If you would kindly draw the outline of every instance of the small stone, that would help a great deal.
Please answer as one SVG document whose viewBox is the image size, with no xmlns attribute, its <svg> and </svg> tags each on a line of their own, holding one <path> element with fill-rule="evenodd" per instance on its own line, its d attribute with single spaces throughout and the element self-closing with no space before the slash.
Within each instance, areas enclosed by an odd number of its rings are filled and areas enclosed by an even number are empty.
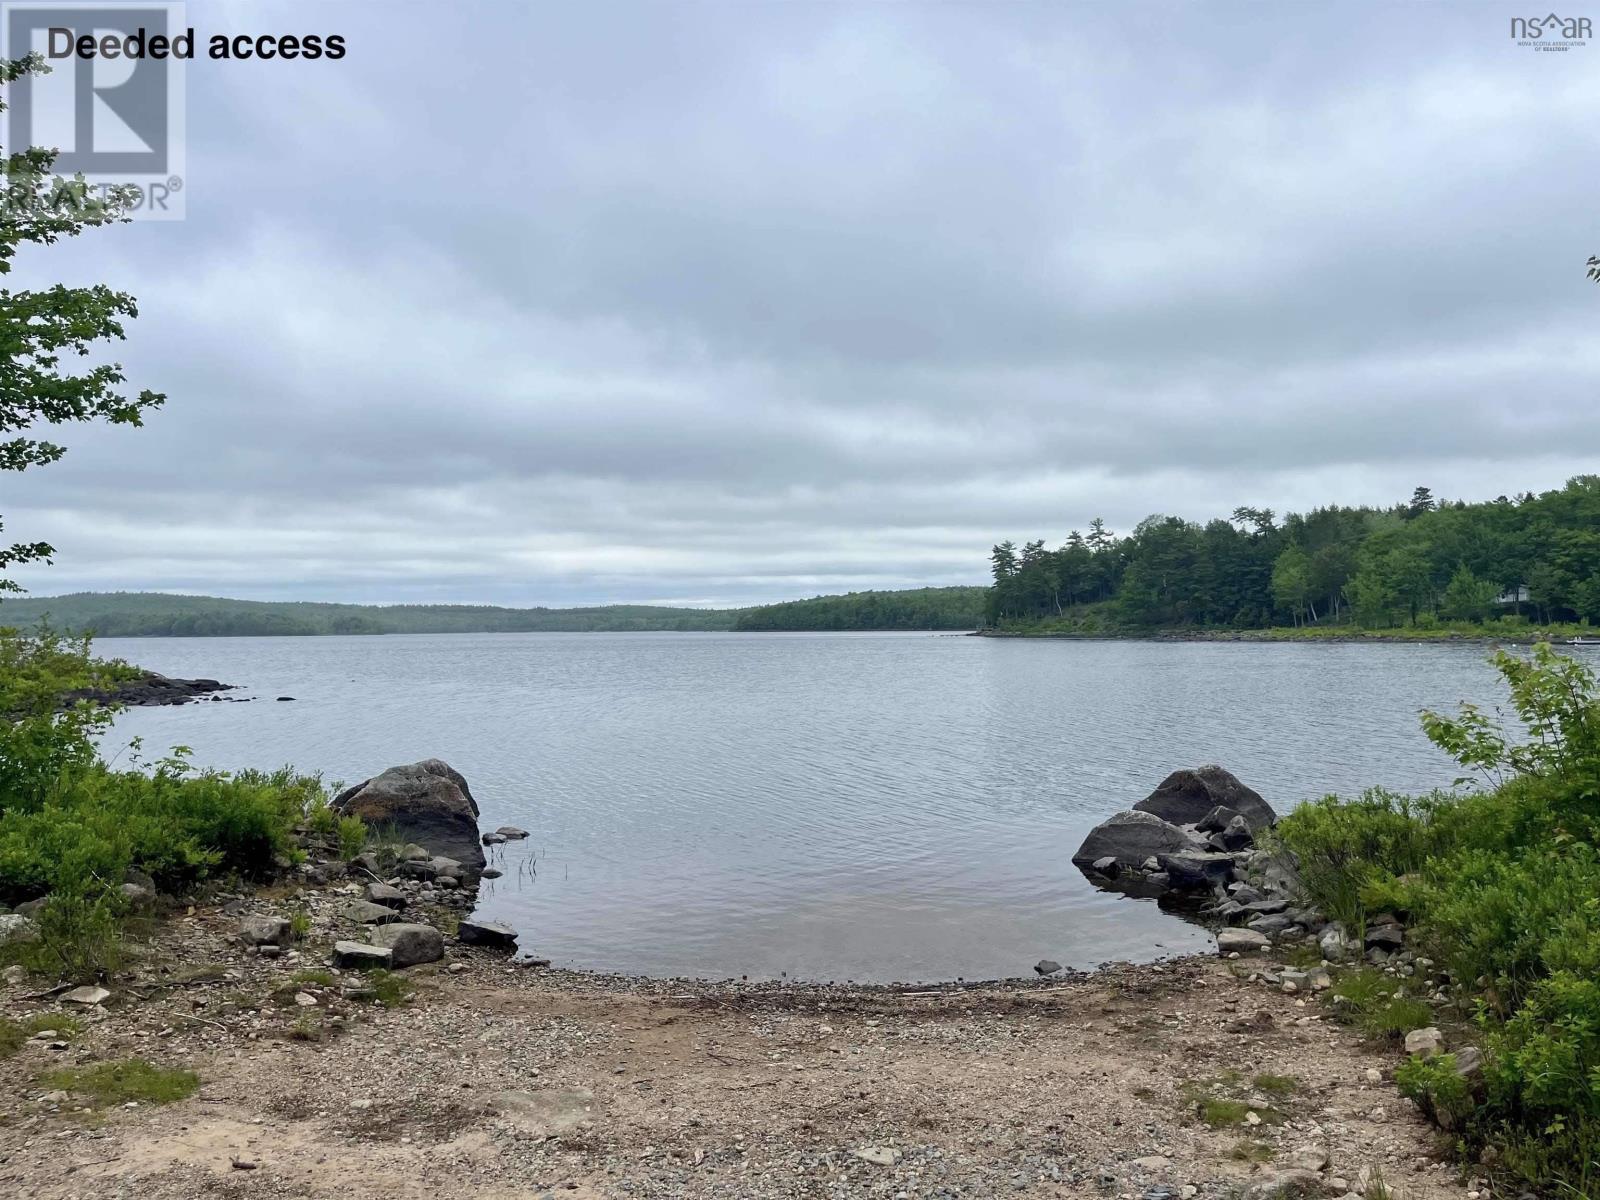
<svg viewBox="0 0 1600 1200">
<path fill-rule="evenodd" d="M 1382 1072 L 1375 1068 L 1367 1068 L 1365 1072 L 1365 1078 L 1368 1083 L 1375 1084 L 1380 1084 L 1383 1080 Z"/>
<path fill-rule="evenodd" d="M 365 900 L 350 900 L 338 908 L 335 913 L 339 919 L 354 923 L 368 925 L 381 925 L 401 920 L 399 911 L 393 907 Z"/>
<path fill-rule="evenodd" d="M 500 878 L 503 872 L 497 868 L 491 867 L 485 867 L 480 873 L 480 877 L 484 879 L 493 879 Z"/>
<path fill-rule="evenodd" d="M 521 840 L 526 839 L 529 835 L 528 831 L 514 826 L 504 825 L 493 831 L 507 840 Z"/>
<path fill-rule="evenodd" d="M 1329 1165 L 1329 1155 L 1324 1148 L 1313 1146 L 1306 1146 L 1295 1150 L 1285 1160 L 1285 1165 L 1293 1169 L 1321 1172 Z"/>
<path fill-rule="evenodd" d="M 111 992 L 104 988 L 90 985 L 78 987 L 67 992 L 60 997 L 61 1002 L 90 1006 L 97 1006 L 102 1004 L 111 997 Z"/>
<path fill-rule="evenodd" d="M 13 965 L 5 968 L 0 974 L 0 978 L 6 985 L 14 987 L 22 986 L 27 981 L 27 972 L 25 968 L 19 965 Z"/>
<path fill-rule="evenodd" d="M 864 1146 L 852 1151 L 853 1156 L 871 1164 L 883 1166 L 894 1166 L 899 1162 L 902 1156 L 902 1152 L 894 1147 L 871 1146 Z"/>
<path fill-rule="evenodd" d="M 504 835 L 494 832 L 486 832 L 481 835 L 481 843 L 486 846 L 504 844 L 507 840 Z"/>
<path fill-rule="evenodd" d="M 1034 967 L 1035 972 L 1041 976 L 1047 976 L 1058 972 L 1062 969 L 1061 964 L 1053 960 L 1045 959 L 1041 959 Z"/>
<path fill-rule="evenodd" d="M 296 992 L 293 998 L 294 1004 L 300 1007 L 313 1007 L 317 1006 L 317 1001 L 315 997 L 304 991 Z"/>
<path fill-rule="evenodd" d="M 290 942 L 292 935 L 291 926 L 288 920 L 271 916 L 254 915 L 245 917 L 240 923 L 240 939 L 248 946 L 274 945 L 282 947 Z"/>
</svg>

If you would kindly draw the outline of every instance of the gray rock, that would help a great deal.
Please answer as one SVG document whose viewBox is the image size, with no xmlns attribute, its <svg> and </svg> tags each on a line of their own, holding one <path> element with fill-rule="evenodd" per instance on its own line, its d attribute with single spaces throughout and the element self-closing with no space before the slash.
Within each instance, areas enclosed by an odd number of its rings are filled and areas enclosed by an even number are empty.
<svg viewBox="0 0 1600 1200">
<path fill-rule="evenodd" d="M 517 827 L 507 825 L 499 827 L 495 832 L 499 834 L 508 840 L 521 840 L 526 839 L 529 835 L 528 831 Z"/>
<path fill-rule="evenodd" d="M 1270 941 L 1265 934 L 1249 929 L 1223 929 L 1216 934 L 1219 953 L 1225 954 L 1235 952 L 1242 954 L 1260 953 L 1270 947 Z"/>
<path fill-rule="evenodd" d="M 1293 1151 L 1284 1161 L 1284 1165 L 1291 1169 L 1320 1172 L 1327 1168 L 1330 1161 L 1329 1154 L 1324 1148 L 1316 1146 L 1304 1146 Z"/>
<path fill-rule="evenodd" d="M 1073 857 L 1073 863 L 1081 868 L 1107 857 L 1114 858 L 1120 867 L 1137 868 L 1151 857 L 1199 849 L 1199 843 L 1187 833 L 1161 818 L 1145 812 L 1124 811 L 1116 814 L 1092 830 Z"/>
<path fill-rule="evenodd" d="M 240 931 L 241 940 L 247 945 L 256 946 L 269 944 L 281 947 L 288 945 L 292 937 L 290 922 L 286 919 L 260 915 L 246 916 L 241 922 Z"/>
<path fill-rule="evenodd" d="M 336 915 L 343 920 L 364 925 L 383 925 L 399 921 L 401 917 L 395 908 L 365 900 L 351 900 L 340 906 L 336 911 Z"/>
<path fill-rule="evenodd" d="M 16 943 L 30 942 L 37 939 L 39 932 L 36 923 L 28 917 L 17 913 L 0 916 L 0 946 Z"/>
<path fill-rule="evenodd" d="M 1404 1047 L 1407 1054 L 1429 1057 L 1440 1053 L 1444 1046 L 1443 1036 L 1438 1028 L 1429 1026 L 1406 1033 Z"/>
<path fill-rule="evenodd" d="M 393 767 L 337 796 L 332 805 L 339 813 L 361 817 L 371 828 L 392 828 L 399 837 L 428 848 L 435 854 L 456 860 L 474 874 L 486 865 L 477 824 L 478 808 L 463 777 L 441 761 L 432 758 L 414 764 Z"/>
<path fill-rule="evenodd" d="M 508 951 L 515 950 L 518 934 L 513 928 L 502 923 L 463 917 L 458 926 L 457 937 L 461 943 Z"/>
<path fill-rule="evenodd" d="M 1266 914 L 1254 917 L 1246 922 L 1247 927 L 1270 937 L 1283 934 L 1292 928 L 1296 928 L 1295 924 L 1284 914 Z"/>
<path fill-rule="evenodd" d="M 430 851 L 424 847 L 413 842 L 405 845 L 401 850 L 398 856 L 401 861 L 426 861 L 432 858 Z"/>
<path fill-rule="evenodd" d="M 1116 857 L 1108 855 L 1096 860 L 1091 864 L 1093 869 L 1097 872 L 1108 877 L 1115 877 L 1121 869 Z"/>
<path fill-rule="evenodd" d="M 481 878 L 490 880 L 500 878 L 503 873 L 498 868 L 490 867 L 485 867 L 480 874 Z"/>
<path fill-rule="evenodd" d="M 1244 909 L 1253 915 L 1268 915 L 1285 913 L 1289 907 L 1289 900 L 1278 898 L 1280 899 L 1265 899 L 1250 901 L 1243 905 Z"/>
<path fill-rule="evenodd" d="M 399 889 L 388 884 L 375 882 L 367 885 L 364 891 L 364 897 L 367 902 L 402 911 L 408 904 L 407 896 Z"/>
<path fill-rule="evenodd" d="M 1457 1074 L 1470 1080 L 1481 1075 L 1483 1063 L 1482 1052 L 1476 1047 L 1468 1046 L 1454 1052 L 1455 1068 Z"/>
<path fill-rule="evenodd" d="M 480 840 L 483 845 L 496 845 L 505 843 L 507 839 L 501 834 L 494 832 L 482 833 Z"/>
<path fill-rule="evenodd" d="M 415 923 L 394 923 L 375 929 L 371 936 L 374 945 L 389 948 L 392 952 L 391 965 L 398 969 L 441 960 L 445 954 L 442 934 L 431 926 Z"/>
<path fill-rule="evenodd" d="M 1199 832 L 1208 833 L 1219 833 L 1227 828 L 1232 819 L 1241 815 L 1233 809 L 1218 805 L 1214 807 L 1196 823 L 1196 828 Z"/>
<path fill-rule="evenodd" d="M 59 999 L 63 1003 L 75 1004 L 92 1007 L 101 1005 L 111 997 L 111 992 L 104 988 L 90 985 L 79 987 L 62 994 Z"/>
<path fill-rule="evenodd" d="M 1366 931 L 1364 945 L 1367 950 L 1378 949 L 1390 953 L 1397 951 L 1404 945 L 1404 932 L 1398 925 L 1390 924 L 1370 926 Z"/>
<path fill-rule="evenodd" d="M 1336 921 L 1324 928 L 1319 939 L 1319 947 L 1323 958 L 1332 963 L 1342 962 L 1349 956 L 1351 949 L 1344 926 Z"/>
<path fill-rule="evenodd" d="M 1047 976 L 1058 972 L 1062 970 L 1061 964 L 1052 960 L 1042 959 L 1035 965 L 1034 970 L 1041 976 Z"/>
<path fill-rule="evenodd" d="M 389 948 L 365 944 L 352 941 L 342 940 L 334 943 L 332 954 L 332 965 L 339 968 L 369 969 L 390 967 L 392 963 L 392 953 Z"/>
<path fill-rule="evenodd" d="M 13 915 L 21 916 L 33 920 L 37 920 L 39 915 L 47 905 L 50 897 L 46 896 L 20 903 L 15 906 Z"/>
<path fill-rule="evenodd" d="M 1253 844 L 1254 836 L 1250 826 L 1241 815 L 1236 815 L 1218 836 L 1228 851 L 1241 850 Z"/>
<path fill-rule="evenodd" d="M 21 987 L 27 980 L 27 969 L 19 965 L 10 965 L 0 972 L 0 980 L 10 987 Z"/>
<path fill-rule="evenodd" d="M 1195 824 L 1205 819 L 1218 807 L 1228 808 L 1244 818 L 1252 832 L 1258 832 L 1276 823 L 1276 814 L 1262 797 L 1221 767 L 1209 764 L 1194 770 L 1180 770 L 1170 775 L 1146 798 L 1134 806 L 1134 810 L 1150 813 L 1174 825 Z"/>
</svg>

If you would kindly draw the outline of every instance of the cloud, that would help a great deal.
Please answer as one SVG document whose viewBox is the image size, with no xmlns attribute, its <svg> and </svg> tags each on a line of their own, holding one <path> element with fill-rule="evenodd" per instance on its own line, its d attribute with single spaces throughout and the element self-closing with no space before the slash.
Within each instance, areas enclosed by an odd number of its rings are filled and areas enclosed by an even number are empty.
<svg viewBox="0 0 1600 1200">
<path fill-rule="evenodd" d="M 523 11 L 473 2 L 450 6 L 236 6 L 206 11 L 216 29 L 344 32 L 352 53 L 340 63 L 193 63 L 189 75 L 189 220 L 93 233 L 22 260 L 21 283 L 109 281 L 138 295 L 142 312 L 120 354 L 134 381 L 171 395 L 145 430 L 73 429 L 66 461 L 7 482 L 7 530 L 56 542 L 60 561 L 19 576 L 32 589 L 173 588 L 251 596 L 568 603 L 647 599 L 729 604 L 856 587 L 982 581 L 987 547 L 1004 536 L 1058 538 L 1097 514 L 1124 529 L 1154 510 L 1202 519 L 1247 503 L 1283 508 L 1403 499 L 1417 483 L 1469 498 L 1557 485 L 1600 455 L 1594 338 L 1592 179 L 1600 78 L 1575 55 L 1529 55 L 1484 13 L 1355 5 L 1334 11 L 911 6 L 620 7 Z"/>
</svg>

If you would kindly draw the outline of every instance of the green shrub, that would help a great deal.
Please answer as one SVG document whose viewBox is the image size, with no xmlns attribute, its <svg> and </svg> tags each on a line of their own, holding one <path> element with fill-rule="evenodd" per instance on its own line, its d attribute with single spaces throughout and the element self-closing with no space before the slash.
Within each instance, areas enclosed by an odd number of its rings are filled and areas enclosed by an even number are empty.
<svg viewBox="0 0 1600 1200">
<path fill-rule="evenodd" d="M 338 820 L 337 833 L 340 855 L 342 859 L 348 862 L 360 854 L 367 843 L 368 833 L 366 825 L 360 817 L 346 816 Z"/>
<path fill-rule="evenodd" d="M 83 983 L 108 978 L 120 968 L 124 959 L 122 921 L 124 905 L 119 893 L 106 890 L 87 891 L 76 887 L 64 887 L 54 892 L 38 915 L 39 936 L 35 940 L 8 945 L 4 957 L 39 973 Z"/>
<path fill-rule="evenodd" d="M 1420 801 L 1375 789 L 1354 801 L 1342 801 L 1334 795 L 1302 805 L 1279 822 L 1274 835 L 1278 843 L 1296 856 L 1302 886 L 1311 900 L 1328 915 L 1355 930 L 1364 926 L 1367 906 L 1362 896 L 1375 886 L 1420 869 L 1434 846 L 1428 817 L 1440 801 L 1434 796 Z"/>
</svg>

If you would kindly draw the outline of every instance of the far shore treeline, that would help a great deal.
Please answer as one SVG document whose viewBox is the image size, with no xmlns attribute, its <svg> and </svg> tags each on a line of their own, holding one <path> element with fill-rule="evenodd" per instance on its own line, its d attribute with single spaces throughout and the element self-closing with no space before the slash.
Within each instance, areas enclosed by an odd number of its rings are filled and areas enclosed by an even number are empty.
<svg viewBox="0 0 1600 1200">
<path fill-rule="evenodd" d="M 159 593 L 125 592 L 8 598 L 0 608 L 0 625 L 111 637 L 234 636 L 501 632 L 995 630 L 1003 633 L 1102 635 L 1269 629 L 1338 633 L 1475 629 L 1498 636 L 1523 628 L 1600 624 L 1600 475 L 1585 475 L 1558 489 L 1477 503 L 1437 499 L 1420 486 L 1409 501 L 1386 508 L 1333 506 L 1278 517 L 1272 510 L 1242 507 L 1205 524 L 1154 514 L 1120 537 L 1097 518 L 1052 550 L 1041 540 L 996 545 L 991 556 L 992 585 L 853 592 L 738 609 L 621 605 L 570 608 L 253 601 Z"/>
<path fill-rule="evenodd" d="M 638 605 L 620 605 L 574 608 L 518 608 L 466 605 L 365 605 L 332 603 L 251 601 L 162 593 L 118 592 L 7 599 L 0 607 L 0 625 L 29 629 L 44 623 L 59 632 L 92 634 L 101 637 L 294 636 L 372 634 L 503 632 L 747 631 L 973 629 L 981 623 L 987 589 L 979 586 L 851 593 L 742 609 L 721 610 Z"/>
<path fill-rule="evenodd" d="M 1022 632 L 1096 632 L 1327 626 L 1373 630 L 1534 621 L 1544 624 L 1600 621 L 1600 475 L 1585 475 L 1556 490 L 1477 503 L 1438 500 L 1420 486 L 1409 501 L 1385 508 L 1331 506 L 1278 519 L 1272 510 L 1242 507 L 1202 525 L 1172 516 L 1150 515 L 1125 537 L 1115 536 L 1098 518 L 1053 550 L 1042 540 L 995 545 L 991 558 L 993 580 L 985 615 L 990 626 Z"/>
</svg>

